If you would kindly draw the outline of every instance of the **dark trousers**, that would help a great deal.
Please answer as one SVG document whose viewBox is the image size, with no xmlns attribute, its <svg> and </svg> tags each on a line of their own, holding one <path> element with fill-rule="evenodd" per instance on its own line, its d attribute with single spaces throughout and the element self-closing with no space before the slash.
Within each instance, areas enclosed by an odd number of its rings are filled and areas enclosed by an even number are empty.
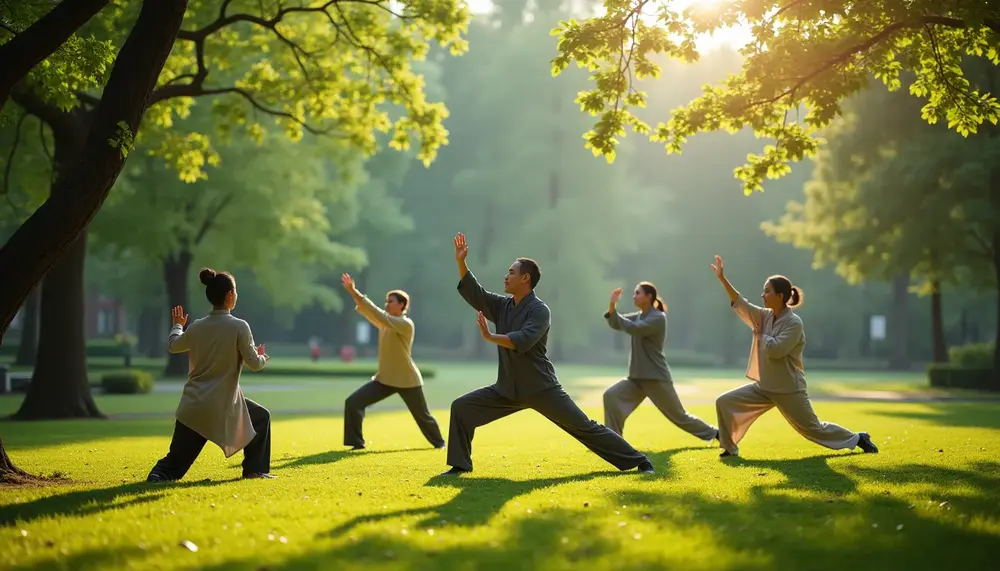
<svg viewBox="0 0 1000 571">
<path fill-rule="evenodd" d="M 449 466 L 472 471 L 471 447 L 475 429 L 524 409 L 532 409 L 543 415 L 596 454 L 620 470 L 633 469 L 648 459 L 636 450 L 619 435 L 588 417 L 561 387 L 554 387 L 515 401 L 501 396 L 494 387 L 484 387 L 468 393 L 455 400 L 452 404 L 447 459 Z"/>
<path fill-rule="evenodd" d="M 390 387 L 374 380 L 360 387 L 345 400 L 344 431 L 344 446 L 364 446 L 364 439 L 362 433 L 362 427 L 366 408 L 394 394 L 399 394 L 403 400 L 424 436 L 433 446 L 438 447 L 443 445 L 444 441 L 437 423 L 430 413 L 421 387 L 405 388 Z"/>
<path fill-rule="evenodd" d="M 179 480 L 184 476 L 201 452 L 207 441 L 205 437 L 176 420 L 168 454 L 157 462 L 149 474 L 158 474 L 166 480 Z M 252 425 L 257 434 L 243 450 L 244 458 L 242 466 L 244 476 L 259 473 L 269 473 L 271 440 L 270 433 L 270 414 L 267 409 L 249 399 L 245 399 Z"/>
</svg>

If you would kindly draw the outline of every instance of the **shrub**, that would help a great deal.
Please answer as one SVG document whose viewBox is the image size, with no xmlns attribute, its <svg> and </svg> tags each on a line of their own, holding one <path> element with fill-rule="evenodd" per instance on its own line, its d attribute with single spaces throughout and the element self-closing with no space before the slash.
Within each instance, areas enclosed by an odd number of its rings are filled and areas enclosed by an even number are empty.
<svg viewBox="0 0 1000 571">
<path fill-rule="evenodd" d="M 992 368 L 982 367 L 960 367 L 953 364 L 939 363 L 932 363 L 928 368 L 928 375 L 931 387 L 965 389 L 987 391 L 1000 391 L 1000 384 Z"/>
<path fill-rule="evenodd" d="M 101 386 L 106 394 L 142 394 L 149 393 L 153 387 L 153 376 L 149 372 L 136 369 L 128 369 L 130 370 L 110 372 L 103 374 L 101 378 Z"/>
<path fill-rule="evenodd" d="M 949 359 L 951 364 L 956 367 L 963 368 L 992 368 L 995 348 L 995 343 L 991 342 L 986 342 L 982 343 L 975 343 L 952 347 L 949 350 Z"/>
</svg>

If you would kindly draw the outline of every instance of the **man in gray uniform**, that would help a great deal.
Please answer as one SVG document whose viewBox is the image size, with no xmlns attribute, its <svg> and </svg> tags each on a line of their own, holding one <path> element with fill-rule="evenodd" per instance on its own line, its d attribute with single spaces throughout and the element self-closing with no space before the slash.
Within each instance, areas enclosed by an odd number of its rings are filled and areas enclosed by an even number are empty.
<svg viewBox="0 0 1000 571">
<path fill-rule="evenodd" d="M 454 239 L 456 259 L 460 277 L 458 291 L 469 305 L 477 310 L 480 330 L 485 339 L 498 345 L 498 376 L 495 384 L 472 391 L 456 399 L 452 404 L 447 460 L 451 468 L 446 474 L 458 474 L 472 470 L 471 445 L 476 428 L 525 409 L 533 409 L 549 419 L 592 451 L 622 471 L 636 468 L 643 473 L 653 473 L 653 467 L 646 456 L 637 451 L 620 436 L 604 426 L 588 418 L 563 389 L 557 380 L 553 366 L 546 354 L 546 345 L 550 322 L 549 308 L 533 292 L 541 276 L 537 263 L 527 258 L 519 258 L 510 267 L 504 280 L 506 296 L 486 291 L 466 266 L 468 247 L 464 236 L 460 233 Z M 496 333 L 490 333 L 487 321 L 495 323 Z"/>
</svg>

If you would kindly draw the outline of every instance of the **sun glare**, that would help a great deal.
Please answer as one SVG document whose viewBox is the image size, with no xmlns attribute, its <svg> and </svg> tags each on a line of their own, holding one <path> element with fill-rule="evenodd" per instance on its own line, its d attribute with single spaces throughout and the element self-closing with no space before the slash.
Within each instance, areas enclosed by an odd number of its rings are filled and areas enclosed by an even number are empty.
<svg viewBox="0 0 1000 571">
<path fill-rule="evenodd" d="M 725 28 L 717 30 L 711 34 L 703 34 L 697 44 L 699 51 L 705 53 L 726 47 L 737 50 L 749 43 L 752 37 L 748 29 L 740 26 L 731 28 Z M 658 0 L 662 2 L 669 2 L 677 11 L 681 11 L 692 6 L 699 10 L 719 10 L 726 0 Z M 474 14 L 488 13 L 492 10 L 493 4 L 492 0 L 468 0 L 469 7 Z"/>
</svg>

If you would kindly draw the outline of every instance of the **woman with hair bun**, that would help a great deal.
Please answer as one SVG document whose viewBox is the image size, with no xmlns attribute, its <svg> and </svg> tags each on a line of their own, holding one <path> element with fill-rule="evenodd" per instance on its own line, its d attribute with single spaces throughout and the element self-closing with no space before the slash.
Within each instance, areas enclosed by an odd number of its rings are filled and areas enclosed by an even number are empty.
<svg viewBox="0 0 1000 571">
<path fill-rule="evenodd" d="M 612 292 L 608 312 L 603 315 L 610 327 L 628 334 L 631 339 L 628 376 L 606 390 L 604 396 L 605 426 L 622 436 L 625 421 L 647 397 L 675 426 L 710 444 L 718 435 L 718 430 L 685 410 L 676 392 L 663 349 L 666 338 L 667 320 L 666 307 L 658 295 L 656 287 L 649 281 L 638 283 L 633 293 L 633 302 L 638 311 L 623 315 L 617 311 L 616 305 L 622 294 L 622 288 L 617 288 Z"/>
<path fill-rule="evenodd" d="M 785 276 L 775 275 L 766 279 L 761 296 L 764 308 L 751 304 L 734 288 L 725 276 L 721 257 L 716 256 L 711 268 L 726 291 L 734 311 L 754 331 L 746 376 L 753 382 L 718 396 L 716 403 L 720 435 L 721 457 L 738 456 L 738 444 L 754 420 L 776 406 L 792 427 L 808 440 L 831 449 L 853 449 L 859 446 L 864 453 L 877 453 L 878 449 L 866 432 L 856 433 L 833 423 L 821 422 L 814 412 L 808 396 L 802 358 L 805 342 L 802 319 L 792 310 L 801 306 L 803 294 Z"/>
<path fill-rule="evenodd" d="M 264 345 L 255 346 L 248 322 L 231 315 L 237 299 L 235 278 L 229 273 L 203 268 L 198 276 L 205 287 L 206 297 L 214 308 L 208 315 L 195 321 L 184 331 L 188 318 L 181 305 L 172 309 L 172 325 L 167 344 L 169 353 L 189 353 L 189 373 L 176 414 L 175 427 L 168 454 L 153 467 L 147 478 L 149 482 L 181 480 L 209 440 L 218 444 L 227 459 L 243 449 L 244 457 L 242 468 L 244 478 L 275 478 L 270 472 L 270 415 L 267 409 L 244 397 L 238 381 L 244 364 L 252 371 L 260 371 L 269 359 Z"/>
</svg>

